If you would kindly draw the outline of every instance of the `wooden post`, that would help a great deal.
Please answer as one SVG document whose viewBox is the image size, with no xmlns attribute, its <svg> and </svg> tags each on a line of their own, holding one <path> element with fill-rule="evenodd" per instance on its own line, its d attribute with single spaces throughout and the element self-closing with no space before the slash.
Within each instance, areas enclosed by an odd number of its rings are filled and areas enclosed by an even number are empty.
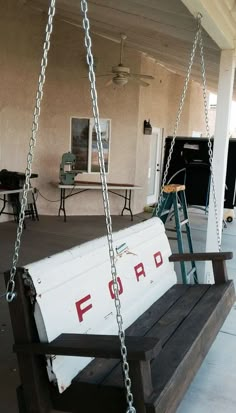
<svg viewBox="0 0 236 413">
<path fill-rule="evenodd" d="M 17 355 L 20 375 L 23 385 L 17 392 L 18 396 L 19 408 L 23 409 L 21 405 L 25 405 L 27 413 L 49 413 L 51 406 L 49 394 L 48 378 L 46 372 L 46 363 L 42 356 L 31 354 L 22 353 Z M 35 337 L 36 328 L 33 328 L 34 321 L 33 316 L 33 307 L 30 303 L 30 301 L 25 295 L 25 289 L 22 277 L 23 269 L 18 269 L 16 276 L 16 286 L 17 296 L 9 305 L 10 314 L 15 342 L 16 344 L 29 343 L 38 339 L 38 337 Z M 5 274 L 6 283 L 9 278 L 9 274 Z"/>
<path fill-rule="evenodd" d="M 228 281 L 228 277 L 227 273 L 226 262 L 224 261 L 219 261 L 213 260 L 212 263 L 213 270 L 215 282 L 215 284 L 222 284 Z"/>
<path fill-rule="evenodd" d="M 144 402 L 145 400 L 145 396 L 148 396 L 153 390 L 151 376 L 150 361 L 133 361 L 129 360 L 130 375 L 131 381 L 131 390 L 133 394 L 134 398 L 134 406 L 136 409 L 137 413 L 146 413 L 146 410 Z"/>
<path fill-rule="evenodd" d="M 229 126 L 230 120 L 235 66 L 235 50 L 222 50 L 221 54 L 220 69 L 218 88 L 218 93 L 214 142 L 213 165 L 214 169 L 216 196 L 218 210 L 219 228 L 220 236 L 221 238 L 223 216 L 225 185 L 228 152 L 229 134 Z M 206 251 L 217 251 L 218 247 L 217 238 L 213 197 L 211 192 L 210 198 L 206 246 Z M 199 280 L 202 281 L 213 282 L 213 277 L 212 270 L 210 264 L 206 264 L 205 271 L 205 280 Z"/>
</svg>

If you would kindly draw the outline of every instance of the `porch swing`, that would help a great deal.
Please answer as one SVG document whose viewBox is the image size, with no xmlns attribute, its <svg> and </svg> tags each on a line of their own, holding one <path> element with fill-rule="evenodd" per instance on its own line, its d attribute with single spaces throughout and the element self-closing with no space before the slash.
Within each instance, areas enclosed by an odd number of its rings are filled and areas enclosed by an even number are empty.
<svg viewBox="0 0 236 413">
<path fill-rule="evenodd" d="M 215 338 L 235 299 L 233 282 L 227 280 L 225 260 L 232 258 L 232 253 L 228 252 L 185 254 L 172 255 L 162 222 L 157 216 L 113 235 L 104 163 L 90 32 L 87 0 L 81 0 L 93 111 L 96 129 L 102 190 L 107 231 L 106 236 L 23 267 L 17 268 L 34 148 L 36 141 L 46 68 L 56 0 L 50 0 L 43 56 L 33 119 L 32 133 L 27 161 L 26 176 L 11 271 L 6 276 L 6 298 L 9 304 L 15 342 L 14 349 L 18 358 L 21 383 L 17 390 L 19 413 L 48 413 L 53 409 L 64 412 L 95 413 L 153 413 L 174 412 Z M 173 262 L 182 261 L 212 260 L 215 280 L 215 285 L 177 285 Z M 197 45 L 200 44 L 206 121 L 207 117 L 205 75 L 200 17 L 198 17 L 198 25 L 174 131 L 174 137 L 168 160 L 159 201 L 161 203 L 166 179 Z M 214 177 L 212 172 L 213 199 L 217 211 L 214 187 Z M 209 139 L 210 164 L 212 169 L 212 153 Z M 219 251 L 220 239 L 218 231 Z"/>
</svg>

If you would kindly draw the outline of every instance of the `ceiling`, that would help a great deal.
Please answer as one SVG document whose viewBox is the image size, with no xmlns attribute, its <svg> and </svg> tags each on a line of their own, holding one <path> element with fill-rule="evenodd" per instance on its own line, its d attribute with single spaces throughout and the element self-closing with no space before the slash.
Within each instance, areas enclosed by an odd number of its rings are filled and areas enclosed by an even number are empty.
<svg viewBox="0 0 236 413">
<path fill-rule="evenodd" d="M 130 47 L 145 53 L 170 70 L 185 76 L 196 27 L 196 23 L 193 16 L 181 0 L 89 0 L 89 15 L 91 23 L 91 31 L 114 41 L 119 41 L 120 37 L 120 33 L 125 33 L 128 37 L 126 43 L 126 47 Z M 205 52 L 205 61 L 207 77 L 207 85 L 210 90 L 217 91 L 220 55 L 220 48 L 203 29 Z M 81 27 L 80 0 L 57 0 L 57 18 L 65 20 Z M 24 5 L 43 10 L 47 9 L 49 0 L 23 0 Z M 201 82 L 201 74 L 199 60 L 199 53 L 197 53 L 192 72 L 192 78 L 197 81 Z M 236 19 L 236 4 L 235 0 L 221 0 L 228 9 L 232 11 L 231 16 Z"/>
</svg>

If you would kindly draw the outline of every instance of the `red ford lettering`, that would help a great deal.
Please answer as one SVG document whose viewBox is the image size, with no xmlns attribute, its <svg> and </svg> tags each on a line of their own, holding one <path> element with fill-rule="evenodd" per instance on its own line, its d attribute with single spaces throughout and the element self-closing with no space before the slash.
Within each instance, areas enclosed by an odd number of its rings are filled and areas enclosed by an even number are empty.
<svg viewBox="0 0 236 413">
<path fill-rule="evenodd" d="M 162 255 L 160 251 L 158 251 L 158 252 L 154 254 L 154 260 L 157 268 L 163 264 L 163 260 Z"/>
<path fill-rule="evenodd" d="M 140 263 L 134 267 L 135 272 L 138 283 L 139 281 L 139 279 L 141 276 L 146 277 L 145 271 L 143 263 Z"/>
<path fill-rule="evenodd" d="M 84 297 L 80 300 L 75 303 L 78 315 L 79 321 L 82 322 L 83 320 L 83 314 L 90 310 L 92 308 L 92 304 L 91 303 L 88 305 L 82 308 L 83 304 L 90 300 L 91 299 L 91 295 L 90 294 Z"/>
<path fill-rule="evenodd" d="M 111 280 L 108 285 L 110 293 L 112 299 L 116 298 L 115 297 L 113 286 L 113 280 Z M 123 292 L 123 287 L 120 277 L 117 277 L 117 281 L 119 289 L 118 292 L 120 296 Z"/>
</svg>

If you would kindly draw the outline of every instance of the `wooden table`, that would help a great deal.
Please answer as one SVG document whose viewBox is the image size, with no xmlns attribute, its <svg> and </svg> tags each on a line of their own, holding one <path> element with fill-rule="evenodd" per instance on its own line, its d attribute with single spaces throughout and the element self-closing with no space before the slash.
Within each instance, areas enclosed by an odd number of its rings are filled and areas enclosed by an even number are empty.
<svg viewBox="0 0 236 413">
<path fill-rule="evenodd" d="M 59 217 L 62 210 L 64 217 L 64 222 L 66 222 L 66 199 L 83 192 L 90 190 L 100 190 L 100 192 L 102 188 L 100 182 L 75 182 L 75 185 L 67 185 L 59 184 L 58 187 L 60 190 L 60 204 L 58 214 Z M 135 185 L 130 184 L 112 183 L 107 183 L 108 191 L 114 194 L 123 198 L 124 200 L 124 205 L 121 213 L 122 217 L 125 210 L 127 210 L 130 214 L 132 222 L 133 216 L 131 205 L 132 191 L 142 189 L 142 187 Z M 68 190 L 70 191 L 67 195 L 66 192 Z"/>
</svg>

